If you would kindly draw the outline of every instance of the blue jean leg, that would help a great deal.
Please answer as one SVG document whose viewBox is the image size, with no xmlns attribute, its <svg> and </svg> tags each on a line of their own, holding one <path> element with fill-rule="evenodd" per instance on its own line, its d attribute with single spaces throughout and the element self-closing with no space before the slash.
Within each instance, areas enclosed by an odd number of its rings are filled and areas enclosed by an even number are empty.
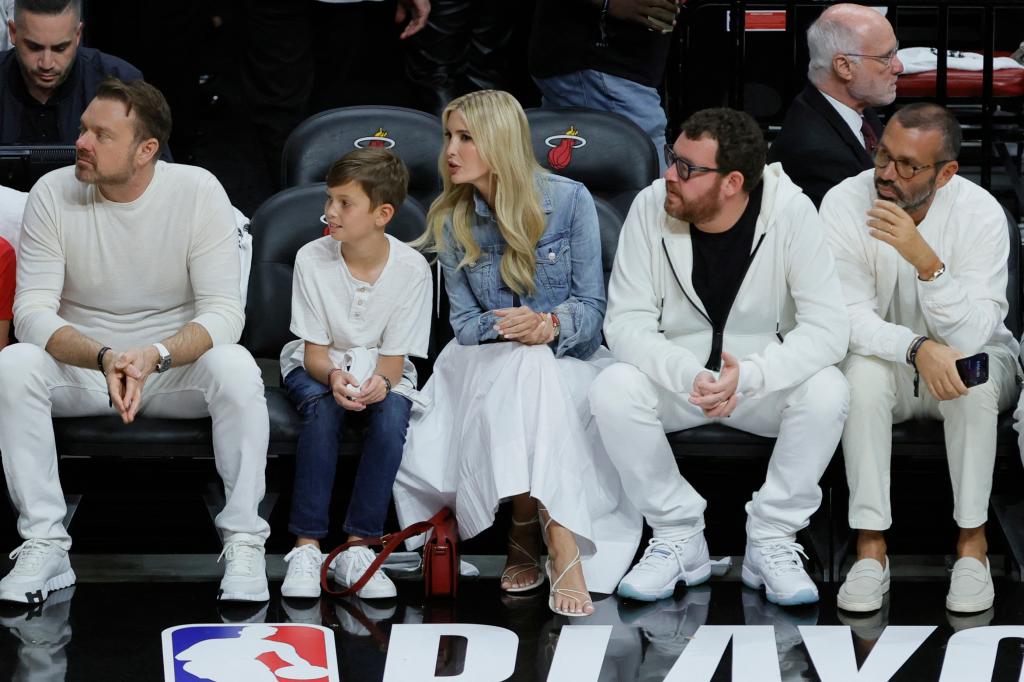
<svg viewBox="0 0 1024 682">
<path fill-rule="evenodd" d="M 343 530 L 350 534 L 365 537 L 382 535 L 394 483 L 403 453 L 412 405 L 408 398 L 390 391 L 383 401 L 368 406 L 364 413 L 369 421 Z"/>
<path fill-rule="evenodd" d="M 344 529 L 347 533 L 363 536 L 381 536 L 391 497 L 391 490 L 402 456 L 412 402 L 403 396 L 390 392 L 383 401 L 370 406 L 363 412 L 348 412 L 337 404 L 327 387 L 314 379 L 302 368 L 296 368 L 285 378 L 284 384 L 303 421 L 297 448 L 294 490 L 289 527 L 290 532 L 300 537 L 323 538 L 328 532 L 330 501 L 334 483 L 340 442 L 346 420 L 350 418 L 367 421 L 368 425 Z"/>
<path fill-rule="evenodd" d="M 330 501 L 335 477 L 340 439 L 347 414 L 336 402 L 327 386 L 316 381 L 301 367 L 295 369 L 284 378 L 284 387 L 300 415 L 302 423 L 297 445 L 292 505 L 288 530 L 297 536 L 318 539 L 327 536 Z"/>
<path fill-rule="evenodd" d="M 542 93 L 542 107 L 583 107 L 614 112 L 626 116 L 646 132 L 654 144 L 661 173 L 666 169 L 662 151 L 666 142 L 667 118 L 661 104 L 661 97 L 656 89 L 630 80 L 595 70 L 582 70 L 557 76 L 534 80 Z"/>
</svg>

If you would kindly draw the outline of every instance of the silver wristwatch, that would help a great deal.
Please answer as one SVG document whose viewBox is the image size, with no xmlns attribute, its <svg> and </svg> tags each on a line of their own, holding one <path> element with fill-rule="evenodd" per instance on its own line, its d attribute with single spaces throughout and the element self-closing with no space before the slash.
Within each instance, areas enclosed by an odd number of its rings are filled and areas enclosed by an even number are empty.
<svg viewBox="0 0 1024 682">
<path fill-rule="evenodd" d="M 166 371 L 171 368 L 172 363 L 172 359 L 171 355 L 164 345 L 160 343 L 154 343 L 153 345 L 159 353 L 159 361 L 155 369 L 158 374 Z"/>
</svg>

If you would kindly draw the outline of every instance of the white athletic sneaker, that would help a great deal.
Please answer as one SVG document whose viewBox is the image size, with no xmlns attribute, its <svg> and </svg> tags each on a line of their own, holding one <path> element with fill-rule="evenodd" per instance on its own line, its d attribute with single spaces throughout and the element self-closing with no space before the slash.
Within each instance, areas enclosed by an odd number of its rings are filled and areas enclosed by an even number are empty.
<svg viewBox="0 0 1024 682">
<path fill-rule="evenodd" d="M 255 535 L 244 533 L 235 533 L 228 538 L 218 559 L 226 558 L 224 572 L 217 598 L 221 601 L 248 601 L 257 602 L 270 600 L 266 573 L 265 553 L 263 540 Z"/>
<path fill-rule="evenodd" d="M 376 558 L 376 554 L 366 546 L 355 546 L 341 552 L 337 557 L 333 568 L 335 580 L 339 585 L 346 589 L 357 582 Z M 370 599 L 393 598 L 398 594 L 393 582 L 387 577 L 382 569 L 378 569 L 363 587 L 354 594 L 362 599 Z"/>
<path fill-rule="evenodd" d="M 881 609 L 885 593 L 889 592 L 890 580 L 889 562 L 886 558 L 885 567 L 872 557 L 855 561 L 838 592 L 837 599 L 837 604 L 840 609 L 855 612 L 869 612 Z"/>
<path fill-rule="evenodd" d="M 994 589 L 990 573 L 990 568 L 988 560 L 983 564 L 973 557 L 962 557 L 956 561 L 953 567 L 950 587 L 946 600 L 946 608 L 953 612 L 968 613 L 985 611 L 994 604 Z"/>
<path fill-rule="evenodd" d="M 67 552 L 49 540 L 41 539 L 28 539 L 10 553 L 9 558 L 17 560 L 14 567 L 0 582 L 0 601 L 10 601 L 29 604 L 43 602 L 50 592 L 71 586 L 75 583 L 76 577 L 71 567 Z"/>
<path fill-rule="evenodd" d="M 743 583 L 749 588 L 758 589 L 763 585 L 769 602 L 784 606 L 816 603 L 819 597 L 817 588 L 804 569 L 800 556 L 806 557 L 800 544 L 793 541 L 787 541 L 765 546 L 754 546 L 748 542 L 746 547 L 741 577 Z"/>
<path fill-rule="evenodd" d="M 323 556 L 318 546 L 313 544 L 305 544 L 293 548 L 283 559 L 288 564 L 286 574 L 281 589 L 282 596 L 293 598 L 315 598 L 320 596 L 321 592 L 320 575 Z"/>
<path fill-rule="evenodd" d="M 641 559 L 618 584 L 617 593 L 621 596 L 644 601 L 655 601 L 672 595 L 678 582 L 683 581 L 688 586 L 695 586 L 707 581 L 711 574 L 710 558 L 704 536 L 702 532 L 682 541 L 670 541 L 658 538 L 652 538 Z"/>
</svg>

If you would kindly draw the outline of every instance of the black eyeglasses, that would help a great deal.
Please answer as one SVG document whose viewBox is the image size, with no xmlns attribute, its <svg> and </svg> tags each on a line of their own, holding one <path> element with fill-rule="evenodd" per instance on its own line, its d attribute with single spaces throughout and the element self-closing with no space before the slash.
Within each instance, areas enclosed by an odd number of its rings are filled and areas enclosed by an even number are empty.
<svg viewBox="0 0 1024 682">
<path fill-rule="evenodd" d="M 692 165 L 687 161 L 678 156 L 674 151 L 671 146 L 666 144 L 664 148 L 664 155 L 667 166 L 675 166 L 678 175 L 681 180 L 686 181 L 695 173 L 706 173 L 710 172 L 719 173 L 727 173 L 722 169 Z"/>
<path fill-rule="evenodd" d="M 874 161 L 874 165 L 876 169 L 882 170 L 888 167 L 890 163 L 894 164 L 896 172 L 902 179 L 909 180 L 921 172 L 933 167 L 937 169 L 953 160 L 939 160 L 931 164 L 916 166 L 907 161 L 892 158 L 883 148 L 879 147 L 875 154 Z"/>
<path fill-rule="evenodd" d="M 861 57 L 879 61 L 887 68 L 891 68 L 892 62 L 897 55 L 899 48 L 899 44 L 897 43 L 896 47 L 889 52 L 883 55 L 875 55 L 855 53 L 843 53 L 847 56 Z"/>
</svg>

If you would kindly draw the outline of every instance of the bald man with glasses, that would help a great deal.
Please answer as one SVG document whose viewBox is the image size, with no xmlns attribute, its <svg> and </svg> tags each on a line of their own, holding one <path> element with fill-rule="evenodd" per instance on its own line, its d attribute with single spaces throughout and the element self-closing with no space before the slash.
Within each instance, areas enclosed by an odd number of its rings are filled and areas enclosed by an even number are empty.
<svg viewBox="0 0 1024 682">
<path fill-rule="evenodd" d="M 874 156 L 873 168 L 840 183 L 824 197 L 820 212 L 837 265 L 851 327 L 850 353 L 842 366 L 851 390 L 851 403 L 842 443 L 850 492 L 849 525 L 858 531 L 857 558 L 838 594 L 838 607 L 855 613 L 878 610 L 889 587 L 890 572 L 884 532 L 892 523 L 889 489 L 892 424 L 919 417 L 942 420 L 954 500 L 953 516 L 960 530 L 946 608 L 958 612 L 978 612 L 992 607 L 994 596 L 987 554 L 985 526 L 995 458 L 998 414 L 1016 403 L 1019 345 L 1005 325 L 1008 243 L 1006 215 L 994 196 L 956 173 L 962 133 L 955 117 L 938 105 L 923 102 L 900 109 L 888 124 Z M 980 353 L 988 354 L 988 381 L 969 387 L 956 368 L 956 360 Z"/>
<path fill-rule="evenodd" d="M 895 100 L 897 79 L 904 67 L 897 55 L 898 44 L 891 25 L 881 13 L 869 7 L 844 3 L 831 6 L 808 28 L 807 37 L 810 56 L 807 86 L 794 100 L 769 151 L 769 162 L 780 162 L 788 175 L 819 206 L 825 193 L 841 181 L 871 167 L 871 161 L 882 127 L 874 108 L 890 104 Z"/>
</svg>

